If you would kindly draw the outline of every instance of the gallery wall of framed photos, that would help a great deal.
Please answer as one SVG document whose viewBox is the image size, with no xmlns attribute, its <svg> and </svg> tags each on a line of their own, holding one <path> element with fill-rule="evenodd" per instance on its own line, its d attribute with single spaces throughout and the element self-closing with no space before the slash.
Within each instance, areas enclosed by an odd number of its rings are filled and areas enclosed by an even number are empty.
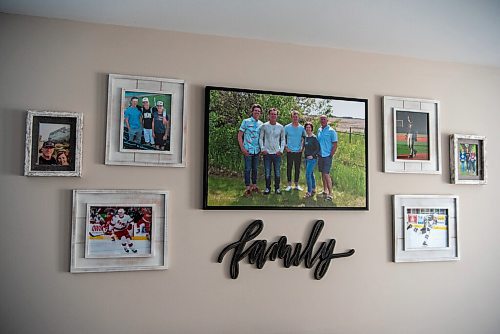
<svg viewBox="0 0 500 334">
<path fill-rule="evenodd" d="M 500 248 L 495 236 L 495 191 L 498 187 L 499 155 L 487 154 L 500 144 L 495 132 L 500 116 L 495 97 L 500 88 L 500 69 L 259 41 L 91 24 L 0 14 L 0 38 L 10 49 L 2 59 L 2 75 L 8 83 L 0 90 L 4 157 L 1 161 L 2 289 L 6 304 L 2 326 L 7 332 L 98 333 L 116 334 L 137 331 L 156 333 L 318 332 L 415 332 L 492 333 L 499 329 L 495 311 L 500 308 L 495 282 L 500 278 L 500 269 L 495 265 Z M 253 102 L 262 105 L 261 123 L 270 122 L 276 108 L 278 124 L 293 123 L 293 109 L 298 111 L 301 126 L 310 120 L 317 138 L 322 115 L 307 108 L 315 104 L 327 114 L 327 123 L 338 130 L 337 150 L 333 159 L 331 201 L 323 194 L 322 175 L 315 169 L 318 193 L 309 198 L 303 159 L 297 188 L 292 177 L 289 191 L 285 156 L 281 168 L 281 194 L 276 194 L 274 174 L 267 196 L 264 157 L 258 156 L 257 192 L 246 193 L 243 152 L 238 141 L 238 131 L 250 116 Z M 315 247 L 328 242 L 339 254 L 352 249 L 349 257 L 329 261 L 328 273 L 318 280 L 302 264 L 285 269 L 280 261 L 269 261 L 261 268 L 245 259 L 238 261 L 239 279 L 231 279 L 231 252 L 218 264 L 218 255 L 231 243 L 240 241 L 250 223 L 261 220 L 266 226 L 243 248 L 269 246 L 286 235 L 284 245 L 307 244 L 316 222 L 324 222 Z M 166 112 L 157 112 L 164 140 L 152 144 L 142 132 L 140 144 L 125 119 L 125 110 L 136 103 L 141 108 L 148 104 Z M 440 317 L 409 323 L 408 309 L 422 310 L 436 304 Z M 360 112 L 343 113 L 337 102 L 361 104 Z M 58 153 L 65 152 L 72 165 L 57 165 Z M 39 159 L 43 155 L 56 164 L 43 167 Z M 334 209 L 311 209 L 317 205 L 338 206 Z M 120 321 L 125 307 L 130 311 L 125 321 Z M 227 92 L 237 93 L 232 99 L 220 97 Z M 113 242 L 110 230 L 121 230 Z M 420 285 L 438 276 L 435 283 Z"/>
</svg>

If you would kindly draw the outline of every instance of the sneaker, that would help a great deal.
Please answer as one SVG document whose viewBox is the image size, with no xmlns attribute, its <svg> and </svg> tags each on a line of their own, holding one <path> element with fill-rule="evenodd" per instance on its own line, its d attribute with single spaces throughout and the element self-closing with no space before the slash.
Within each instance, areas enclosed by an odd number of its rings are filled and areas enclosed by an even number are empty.
<svg viewBox="0 0 500 334">
<path fill-rule="evenodd" d="M 325 200 L 331 201 L 332 199 L 333 201 L 333 197 L 331 195 L 327 195 L 325 198 Z"/>
<path fill-rule="evenodd" d="M 137 249 L 132 249 L 133 254 L 134 253 L 137 253 Z"/>
<path fill-rule="evenodd" d="M 299 191 L 303 191 L 303 188 L 298 185 L 296 185 L 294 189 Z"/>
<path fill-rule="evenodd" d="M 281 190 L 280 189 L 276 189 L 275 192 L 275 194 L 280 195 L 281 195 Z"/>
<path fill-rule="evenodd" d="M 306 193 L 303 198 L 306 198 L 304 199 L 309 198 L 313 195 L 311 193 L 307 192 Z"/>
<path fill-rule="evenodd" d="M 263 193 L 265 195 L 269 195 L 270 193 L 270 189 L 268 188 L 267 187 Z"/>
<path fill-rule="evenodd" d="M 285 188 L 285 191 L 288 191 L 286 192 L 291 191 L 292 187 L 289 185 Z"/>
<path fill-rule="evenodd" d="M 129 253 L 129 249 L 124 249 L 126 253 Z"/>
</svg>

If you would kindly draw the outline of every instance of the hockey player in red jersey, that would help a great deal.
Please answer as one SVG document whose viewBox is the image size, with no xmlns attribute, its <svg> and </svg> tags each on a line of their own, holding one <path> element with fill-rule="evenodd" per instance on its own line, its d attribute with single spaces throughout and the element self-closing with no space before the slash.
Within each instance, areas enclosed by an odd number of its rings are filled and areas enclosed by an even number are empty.
<svg viewBox="0 0 500 334">
<path fill-rule="evenodd" d="M 117 213 L 112 219 L 109 227 L 109 231 L 115 233 L 116 239 L 120 240 L 123 248 L 126 253 L 130 253 L 130 249 L 133 253 L 137 253 L 137 250 L 133 246 L 130 234 L 129 235 L 129 230 L 133 229 L 133 219 L 129 215 L 125 214 L 125 210 L 122 208 L 120 208 Z"/>
</svg>

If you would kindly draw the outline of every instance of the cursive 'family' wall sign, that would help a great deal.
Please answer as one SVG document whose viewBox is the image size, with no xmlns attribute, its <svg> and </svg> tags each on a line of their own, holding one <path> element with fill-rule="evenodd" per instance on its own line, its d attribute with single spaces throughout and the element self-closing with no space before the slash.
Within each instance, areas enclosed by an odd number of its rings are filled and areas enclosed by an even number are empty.
<svg viewBox="0 0 500 334">
<path fill-rule="evenodd" d="M 263 229 L 264 224 L 262 220 L 255 220 L 246 228 L 239 240 L 226 246 L 219 255 L 217 261 L 221 263 L 224 257 L 230 250 L 234 250 L 229 269 L 231 278 L 236 279 L 239 273 L 239 262 L 247 256 L 249 264 L 254 264 L 258 269 L 262 269 L 267 260 L 274 261 L 278 258 L 283 260 L 284 267 L 299 266 L 303 261 L 306 268 L 311 268 L 316 264 L 314 276 L 317 280 L 321 279 L 326 273 L 329 267 L 331 260 L 342 257 L 348 257 L 354 254 L 355 250 L 351 249 L 342 253 L 334 253 L 336 239 L 331 239 L 327 242 L 321 242 L 319 247 L 313 255 L 313 249 L 324 225 L 324 220 L 318 220 L 314 225 L 306 245 L 302 250 L 302 243 L 295 244 L 295 247 L 287 243 L 287 236 L 282 236 L 275 242 L 269 243 L 265 240 L 256 240 L 245 249 L 247 243 L 257 237 Z"/>
</svg>

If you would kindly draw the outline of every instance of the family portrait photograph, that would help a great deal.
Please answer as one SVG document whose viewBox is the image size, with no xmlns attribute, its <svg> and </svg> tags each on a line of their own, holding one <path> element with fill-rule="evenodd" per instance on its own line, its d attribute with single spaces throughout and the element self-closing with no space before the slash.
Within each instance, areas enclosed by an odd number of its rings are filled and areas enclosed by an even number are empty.
<svg viewBox="0 0 500 334">
<path fill-rule="evenodd" d="M 147 257 L 152 255 L 151 236 L 153 221 L 153 205 L 139 205 L 135 206 L 129 205 L 124 206 L 89 204 L 87 205 L 86 226 L 86 258 L 140 257 Z"/>
<path fill-rule="evenodd" d="M 429 114 L 425 112 L 421 112 L 395 109 L 395 130 L 396 160 L 427 161 L 430 159 L 429 152 Z"/>
<path fill-rule="evenodd" d="M 82 114 L 73 113 L 42 111 L 28 111 L 26 147 L 25 175 L 34 176 L 80 176 L 81 170 L 81 138 Z"/>
<path fill-rule="evenodd" d="M 141 90 L 126 89 L 122 89 L 121 110 L 122 111 L 121 120 L 122 125 L 120 134 L 121 152 L 149 153 L 153 152 L 156 153 L 171 154 L 171 109 L 172 95 L 164 92 L 157 92 Z"/>
<path fill-rule="evenodd" d="M 368 210 L 367 141 L 367 100 L 363 99 L 218 87 L 208 86 L 206 90 L 204 192 L 204 209 L 327 209 Z"/>
</svg>

